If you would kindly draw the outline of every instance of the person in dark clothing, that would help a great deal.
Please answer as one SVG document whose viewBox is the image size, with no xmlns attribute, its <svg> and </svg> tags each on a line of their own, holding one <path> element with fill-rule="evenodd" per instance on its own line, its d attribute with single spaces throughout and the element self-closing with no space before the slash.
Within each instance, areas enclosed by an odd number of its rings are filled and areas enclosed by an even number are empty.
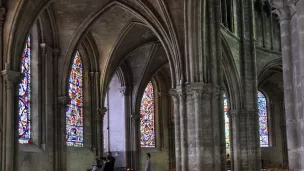
<svg viewBox="0 0 304 171">
<path fill-rule="evenodd" d="M 112 154 L 111 152 L 107 152 L 107 157 L 102 157 L 102 158 L 105 162 L 105 164 L 104 171 L 114 171 L 115 159 L 112 155 Z"/>
</svg>

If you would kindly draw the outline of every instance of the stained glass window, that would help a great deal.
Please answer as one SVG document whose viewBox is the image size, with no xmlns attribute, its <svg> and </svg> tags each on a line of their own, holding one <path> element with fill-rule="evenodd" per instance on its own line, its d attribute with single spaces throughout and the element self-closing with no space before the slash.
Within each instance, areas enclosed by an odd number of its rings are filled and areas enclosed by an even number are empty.
<svg viewBox="0 0 304 171">
<path fill-rule="evenodd" d="M 21 72 L 24 76 L 21 81 L 19 85 L 19 91 L 18 110 L 19 116 L 18 129 L 18 133 L 19 143 L 22 144 L 30 144 L 31 142 L 31 38 L 29 35 L 26 40 L 25 48 L 24 49 L 21 64 Z"/>
<path fill-rule="evenodd" d="M 257 97 L 258 95 L 258 100 L 259 118 L 259 123 L 260 139 L 260 143 L 261 147 L 268 147 L 269 145 L 269 137 L 268 124 L 268 120 L 267 103 L 266 98 L 264 94 L 259 91 L 258 92 Z"/>
<path fill-rule="evenodd" d="M 141 116 L 140 120 L 141 126 L 140 124 L 141 138 L 141 147 L 155 147 L 155 130 L 154 119 L 155 115 L 154 110 L 154 95 L 152 82 L 150 81 L 144 91 L 144 92 L 141 103 L 140 112 Z"/>
<path fill-rule="evenodd" d="M 66 132 L 67 146 L 80 147 L 84 146 L 83 145 L 83 68 L 81 58 L 79 52 L 77 51 L 75 56 L 73 62 L 70 74 L 69 79 L 68 91 L 70 100 L 67 106 L 66 111 Z"/>
<path fill-rule="evenodd" d="M 230 150 L 230 130 L 229 119 L 227 115 L 228 109 L 228 99 L 226 94 L 223 95 L 224 99 L 223 97 L 224 101 L 224 109 L 225 125 L 225 132 L 226 148 L 228 150 Z"/>
</svg>

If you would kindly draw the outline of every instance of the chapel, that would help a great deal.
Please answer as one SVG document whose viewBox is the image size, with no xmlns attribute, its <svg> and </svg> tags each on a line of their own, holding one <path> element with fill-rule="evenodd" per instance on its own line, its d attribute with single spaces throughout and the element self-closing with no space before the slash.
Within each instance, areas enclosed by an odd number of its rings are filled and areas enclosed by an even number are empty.
<svg viewBox="0 0 304 171">
<path fill-rule="evenodd" d="M 115 159 L 114 171 L 145 171 L 147 153 L 151 154 L 152 171 L 304 171 L 304 0 L 0 0 L 0 171 L 91 171 L 97 157 L 105 156 L 110 151 Z"/>
</svg>

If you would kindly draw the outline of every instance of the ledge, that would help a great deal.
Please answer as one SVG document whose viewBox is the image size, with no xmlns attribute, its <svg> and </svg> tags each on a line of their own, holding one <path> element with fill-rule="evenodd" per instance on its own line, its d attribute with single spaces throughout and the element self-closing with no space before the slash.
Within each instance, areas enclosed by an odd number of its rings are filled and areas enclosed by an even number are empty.
<svg viewBox="0 0 304 171">
<path fill-rule="evenodd" d="M 44 151 L 42 148 L 35 144 L 19 144 L 19 150 L 22 152 L 32 152 L 39 153 Z M 43 146 L 45 146 L 44 144 Z"/>
</svg>

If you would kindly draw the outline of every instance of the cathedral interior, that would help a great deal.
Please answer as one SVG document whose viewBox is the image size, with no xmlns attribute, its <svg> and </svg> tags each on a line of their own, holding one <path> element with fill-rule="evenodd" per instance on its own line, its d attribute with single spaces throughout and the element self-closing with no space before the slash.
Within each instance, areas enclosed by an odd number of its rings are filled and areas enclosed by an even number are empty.
<svg viewBox="0 0 304 171">
<path fill-rule="evenodd" d="M 1 69 L 0 86 L 0 171 L 90 171 L 96 157 L 104 156 L 110 150 L 116 159 L 115 164 L 115 171 L 145 171 L 146 152 L 151 154 L 152 167 L 154 171 L 288 171 L 304 171 L 304 54 L 304 0 L 0 0 L 0 65 Z"/>
</svg>

